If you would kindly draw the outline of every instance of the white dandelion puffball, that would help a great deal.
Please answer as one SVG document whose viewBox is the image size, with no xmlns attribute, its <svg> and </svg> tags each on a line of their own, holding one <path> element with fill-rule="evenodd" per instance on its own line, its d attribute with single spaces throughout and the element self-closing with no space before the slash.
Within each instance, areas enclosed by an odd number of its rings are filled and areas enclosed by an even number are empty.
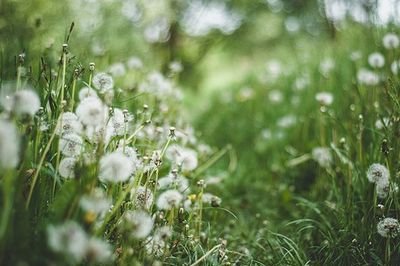
<svg viewBox="0 0 400 266">
<path fill-rule="evenodd" d="M 126 69 L 124 64 L 122 63 L 114 63 L 109 67 L 109 71 L 108 71 L 112 76 L 117 77 L 123 76 L 126 72 Z"/>
<path fill-rule="evenodd" d="M 80 200 L 79 204 L 82 209 L 87 212 L 91 212 L 96 214 L 100 214 L 105 212 L 109 210 L 111 206 L 111 201 L 106 195 L 104 191 L 100 188 L 96 188 L 90 195 L 83 195 Z"/>
<path fill-rule="evenodd" d="M 218 207 L 220 206 L 222 201 L 221 198 L 210 193 L 205 193 L 202 195 L 202 199 L 203 203 L 209 204 L 214 207 Z"/>
<path fill-rule="evenodd" d="M 75 222 L 71 221 L 68 221 L 63 224 L 58 226 L 49 226 L 47 231 L 48 235 L 48 242 L 49 246 L 53 251 L 64 254 L 64 255 L 72 258 L 76 262 L 80 262 L 84 257 L 87 244 L 87 236 L 83 229 Z"/>
<path fill-rule="evenodd" d="M 316 94 L 315 98 L 321 105 L 328 106 L 332 104 L 333 102 L 333 95 L 331 93 L 327 92 L 320 92 Z"/>
<path fill-rule="evenodd" d="M 131 57 L 130 57 L 127 62 L 127 65 L 129 69 L 141 69 L 143 67 L 143 63 L 140 58 L 139 58 L 135 56 Z"/>
<path fill-rule="evenodd" d="M 374 163 L 368 168 L 367 173 L 367 179 L 372 183 L 379 183 L 381 184 L 388 183 L 388 181 L 390 177 L 390 173 L 388 169 L 383 165 L 378 163 Z"/>
<path fill-rule="evenodd" d="M 29 89 L 24 89 L 26 90 L 21 90 L 16 92 L 13 96 L 12 103 L 12 110 L 18 115 L 28 115 L 32 116 L 39 110 L 40 106 L 40 101 L 38 96 L 37 93 Z"/>
<path fill-rule="evenodd" d="M 94 89 L 87 87 L 83 87 L 79 92 L 79 100 L 82 101 L 86 98 L 93 97 L 98 97 L 97 93 Z"/>
<path fill-rule="evenodd" d="M 330 149 L 326 147 L 317 147 L 312 150 L 312 159 L 316 161 L 321 167 L 328 167 L 332 164 L 333 160 L 332 154 Z"/>
<path fill-rule="evenodd" d="M 121 136 L 127 133 L 128 128 L 125 128 L 126 124 L 125 120 L 125 116 L 122 110 L 118 108 L 114 108 L 113 110 L 113 114 L 110 118 L 107 124 L 107 130 L 109 135 L 112 136 Z"/>
<path fill-rule="evenodd" d="M 135 189 L 132 189 L 131 194 L 132 201 L 133 201 L 136 207 L 136 208 L 141 209 L 147 209 L 147 210 L 151 208 L 154 199 L 152 191 L 150 189 L 143 186 L 140 186 Z"/>
<path fill-rule="evenodd" d="M 397 236 L 400 232 L 400 225 L 398 220 L 394 218 L 385 218 L 379 222 L 377 226 L 377 230 L 379 234 L 383 237 L 388 238 L 393 238 Z"/>
<path fill-rule="evenodd" d="M 182 176 L 176 176 L 173 174 L 169 174 L 168 176 L 161 178 L 158 181 L 158 188 L 161 189 L 171 188 L 175 188 L 181 192 L 182 193 L 187 193 L 190 191 L 189 187 L 189 183 L 188 179 Z"/>
<path fill-rule="evenodd" d="M 64 135 L 60 138 L 59 143 L 59 148 L 62 154 L 68 157 L 72 157 L 80 155 L 81 152 L 83 147 L 83 142 L 82 138 L 78 135 L 73 133 L 65 135 Z"/>
<path fill-rule="evenodd" d="M 112 253 L 111 245 L 108 243 L 100 239 L 93 237 L 92 237 L 86 242 L 85 252 L 84 256 L 87 261 L 94 262 L 101 264 L 111 260 L 113 251 Z"/>
<path fill-rule="evenodd" d="M 127 180 L 132 174 L 134 169 L 131 160 L 127 156 L 120 152 L 113 152 L 103 156 L 100 160 L 100 174 L 99 178 L 103 181 L 116 182 L 123 182 Z"/>
<path fill-rule="evenodd" d="M 66 157 L 62 159 L 59 166 L 59 174 L 64 178 L 73 178 L 75 177 L 74 170 L 76 162 L 76 159 L 71 157 Z"/>
<path fill-rule="evenodd" d="M 383 183 L 377 183 L 376 188 L 376 190 L 378 198 L 383 199 L 387 197 L 389 193 L 390 189 L 390 185 L 389 182 L 385 182 Z"/>
<path fill-rule="evenodd" d="M 385 63 L 385 59 L 384 59 L 383 55 L 377 52 L 370 54 L 368 58 L 368 62 L 371 67 L 376 68 L 381 68 L 383 67 Z"/>
<path fill-rule="evenodd" d="M 172 235 L 172 228 L 169 226 L 165 226 L 159 227 L 156 231 L 154 235 L 155 239 L 160 240 L 165 240 L 169 239 Z"/>
<path fill-rule="evenodd" d="M 106 123 L 108 112 L 107 108 L 98 97 L 89 97 L 82 100 L 78 106 L 77 105 L 76 113 L 82 123 L 89 126 L 100 126 Z"/>
<path fill-rule="evenodd" d="M 176 190 L 168 190 L 160 194 L 160 195 L 157 200 L 157 207 L 162 210 L 170 210 L 179 206 L 183 198 L 182 194 Z"/>
<path fill-rule="evenodd" d="M 4 119 L 0 119 L 0 168 L 7 169 L 16 167 L 19 161 L 19 155 L 20 141 L 17 130 L 16 126 L 12 123 Z"/>
<path fill-rule="evenodd" d="M 398 48 L 400 43 L 399 37 L 396 34 L 392 33 L 387 33 L 383 38 L 383 44 L 386 49 L 391 49 Z"/>
<path fill-rule="evenodd" d="M 93 78 L 93 84 L 99 91 L 104 92 L 108 91 L 113 89 L 114 83 L 113 78 L 109 75 L 105 73 L 97 73 Z"/>
<path fill-rule="evenodd" d="M 137 210 L 133 211 L 129 211 L 125 214 L 125 218 L 128 224 L 128 226 L 131 231 L 133 237 L 140 239 L 146 238 L 149 235 L 153 228 L 153 220 L 150 215 L 146 212 L 141 210 Z"/>
<path fill-rule="evenodd" d="M 169 64 L 169 68 L 171 71 L 171 72 L 175 73 L 179 73 L 183 71 L 183 67 L 181 63 L 177 61 L 174 61 Z"/>
<path fill-rule="evenodd" d="M 169 147 L 166 154 L 168 159 L 175 162 L 177 165 L 181 167 L 183 171 L 191 171 L 195 169 L 198 165 L 198 161 L 197 154 L 194 150 L 176 145 L 174 144 Z"/>
<path fill-rule="evenodd" d="M 56 129 L 56 134 L 59 135 L 74 133 L 79 134 L 82 130 L 82 126 L 76 114 L 71 112 L 65 112 L 60 116 L 57 122 Z"/>
<path fill-rule="evenodd" d="M 397 75 L 399 71 L 400 65 L 400 60 L 395 60 L 391 65 L 391 70 L 394 75 Z"/>
<path fill-rule="evenodd" d="M 375 73 L 366 69 L 360 69 L 357 73 L 357 79 L 360 84 L 363 84 L 369 86 L 374 86 L 378 84 L 380 80 L 379 76 Z"/>
</svg>

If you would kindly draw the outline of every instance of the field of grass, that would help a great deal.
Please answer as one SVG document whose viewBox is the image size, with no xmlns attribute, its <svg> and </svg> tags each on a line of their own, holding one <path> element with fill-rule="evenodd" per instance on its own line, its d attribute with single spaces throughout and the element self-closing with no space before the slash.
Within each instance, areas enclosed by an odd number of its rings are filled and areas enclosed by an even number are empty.
<svg viewBox="0 0 400 266">
<path fill-rule="evenodd" d="M 0 180 L 0 265 L 356 265 L 400 265 L 400 196 L 398 187 L 400 175 L 400 31 L 395 21 L 376 24 L 377 6 L 366 5 L 370 20 L 360 23 L 348 18 L 338 22 L 323 16 L 319 10 L 325 6 L 309 1 L 296 5 L 295 1 L 165 1 L 73 0 L 61 3 L 38 0 L 0 2 Z"/>
</svg>

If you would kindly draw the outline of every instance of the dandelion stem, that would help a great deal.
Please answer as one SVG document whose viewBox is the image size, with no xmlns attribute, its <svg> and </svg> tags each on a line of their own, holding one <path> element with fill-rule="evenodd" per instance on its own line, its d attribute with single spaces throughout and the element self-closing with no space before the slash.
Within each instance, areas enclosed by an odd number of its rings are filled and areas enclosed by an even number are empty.
<svg viewBox="0 0 400 266">
<path fill-rule="evenodd" d="M 194 266 L 198 265 L 213 252 L 221 246 L 221 244 L 219 244 L 215 246 L 207 252 L 195 262 L 189 266 Z"/>
<path fill-rule="evenodd" d="M 31 200 L 32 195 L 37 179 L 42 167 L 47 154 L 49 151 L 52 143 L 55 137 L 56 133 L 56 129 L 55 129 L 52 134 L 47 145 L 46 146 L 41 158 L 39 162 L 39 164 L 36 170 L 34 175 L 28 196 L 26 204 L 26 209 L 28 208 Z"/>
</svg>

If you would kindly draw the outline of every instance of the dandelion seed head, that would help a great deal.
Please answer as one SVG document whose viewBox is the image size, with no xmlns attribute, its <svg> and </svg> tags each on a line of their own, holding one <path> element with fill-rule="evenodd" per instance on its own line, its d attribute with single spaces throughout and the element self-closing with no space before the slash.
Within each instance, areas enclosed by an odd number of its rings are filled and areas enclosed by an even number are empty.
<svg viewBox="0 0 400 266">
<path fill-rule="evenodd" d="M 137 210 L 135 211 L 128 211 L 125 215 L 125 219 L 128 224 L 130 231 L 135 238 L 141 239 L 145 238 L 149 235 L 153 228 L 153 220 L 150 215 L 146 212 L 141 210 Z"/>
<path fill-rule="evenodd" d="M 170 210 L 179 206 L 183 198 L 182 194 L 179 191 L 175 190 L 168 190 L 159 195 L 159 196 L 157 200 L 157 207 L 162 210 Z"/>
<path fill-rule="evenodd" d="M 312 157 L 320 166 L 325 168 L 330 166 L 332 164 L 333 160 L 332 154 L 330 149 L 326 147 L 317 147 L 312 150 Z"/>
<path fill-rule="evenodd" d="M 78 96 L 80 101 L 82 101 L 87 98 L 92 97 L 98 97 L 97 92 L 93 89 L 88 87 L 84 87 L 79 91 L 79 95 Z"/>
<path fill-rule="evenodd" d="M 78 119 L 77 115 L 71 112 L 65 112 L 60 116 L 57 122 L 56 129 L 57 136 L 58 135 L 69 134 L 73 133 L 78 134 L 80 134 L 82 130 L 82 126 L 79 120 Z"/>
<path fill-rule="evenodd" d="M 28 89 L 24 89 L 24 90 L 17 91 L 14 95 L 12 101 L 12 110 L 18 115 L 28 115 L 33 116 L 39 110 L 40 106 L 40 100 L 37 94 L 37 93 L 32 90 Z"/>
<path fill-rule="evenodd" d="M 104 124 L 107 119 L 108 113 L 107 107 L 105 106 L 99 98 L 95 97 L 88 97 L 81 101 L 77 107 L 76 112 L 77 115 L 82 123 L 89 126 L 100 126 Z"/>
<path fill-rule="evenodd" d="M 135 205 L 137 209 L 146 209 L 146 210 L 150 209 L 153 203 L 153 194 L 151 190 L 150 189 L 143 186 L 139 186 L 131 191 L 132 200 L 133 200 Z"/>
<path fill-rule="evenodd" d="M 333 102 L 333 95 L 331 93 L 327 92 L 320 92 L 316 94 L 315 98 L 321 105 L 328 106 L 332 104 Z"/>
<path fill-rule="evenodd" d="M 400 43 L 399 37 L 396 34 L 392 33 L 387 33 L 383 38 L 383 44 L 386 49 L 394 49 L 399 47 Z"/>
<path fill-rule="evenodd" d="M 109 72 L 112 76 L 117 77 L 119 77 L 125 75 L 126 71 L 125 65 L 122 63 L 113 63 L 109 68 Z"/>
<path fill-rule="evenodd" d="M 62 159 L 59 165 L 59 174 L 64 178 L 74 178 L 75 176 L 74 170 L 76 162 L 76 159 L 71 157 L 66 157 Z"/>
<path fill-rule="evenodd" d="M 81 152 L 83 148 L 83 142 L 82 138 L 78 135 L 73 133 L 69 134 L 67 134 L 62 136 L 59 141 L 59 148 L 62 154 L 68 157 L 72 157 L 80 155 Z"/>
<path fill-rule="evenodd" d="M 85 251 L 87 246 L 87 238 L 86 234 L 80 226 L 76 222 L 68 221 L 63 224 L 58 226 L 49 226 L 47 231 L 48 235 L 48 243 L 50 248 L 57 253 L 61 253 L 73 260 L 73 261 L 78 262 L 82 261 L 85 255 Z"/>
<path fill-rule="evenodd" d="M 375 73 L 366 69 L 360 69 L 357 73 L 357 79 L 360 84 L 363 84 L 369 86 L 374 86 L 378 84 L 380 80 L 379 76 Z"/>
<path fill-rule="evenodd" d="M 91 237 L 87 242 L 85 248 L 85 253 L 84 255 L 86 260 L 92 262 L 98 263 L 102 264 L 113 259 L 111 245 L 108 243 L 100 239 L 93 237 Z"/>
<path fill-rule="evenodd" d="M 105 155 L 100 159 L 100 174 L 99 178 L 103 181 L 114 182 L 114 183 L 119 182 L 123 182 L 127 180 L 132 174 L 134 169 L 131 160 L 127 156 L 120 152 L 116 151 Z"/>
<path fill-rule="evenodd" d="M 127 62 L 127 65 L 129 69 L 141 69 L 143 67 L 143 63 L 140 58 L 139 58 L 135 56 L 131 57 L 130 57 Z"/>
<path fill-rule="evenodd" d="M 367 171 L 367 179 L 370 181 L 368 182 L 382 184 L 388 183 L 390 176 L 389 170 L 383 165 L 378 163 L 371 164 Z"/>
<path fill-rule="evenodd" d="M 114 85 L 114 83 L 113 78 L 109 75 L 105 73 L 102 72 L 97 74 L 93 77 L 93 85 L 101 92 L 105 92 L 113 89 Z"/>
<path fill-rule="evenodd" d="M 382 54 L 378 52 L 376 52 L 369 55 L 368 60 L 369 65 L 373 68 L 382 68 L 384 66 L 385 62 L 385 60 Z"/>
<path fill-rule="evenodd" d="M 397 236 L 400 232 L 400 225 L 398 220 L 394 218 L 385 218 L 378 222 L 377 229 L 378 233 L 383 237 L 388 238 L 393 238 Z"/>
<path fill-rule="evenodd" d="M 91 194 L 87 195 L 83 195 L 80 200 L 79 204 L 82 209 L 87 212 L 91 212 L 96 214 L 100 214 L 104 213 L 110 209 L 111 203 L 110 199 L 108 198 L 103 190 L 99 188 L 96 188 Z"/>
</svg>

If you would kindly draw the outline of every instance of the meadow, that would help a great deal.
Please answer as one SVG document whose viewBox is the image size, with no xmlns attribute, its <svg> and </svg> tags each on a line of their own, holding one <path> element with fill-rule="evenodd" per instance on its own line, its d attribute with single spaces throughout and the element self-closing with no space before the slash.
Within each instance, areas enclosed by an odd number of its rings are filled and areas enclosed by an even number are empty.
<svg viewBox="0 0 400 266">
<path fill-rule="evenodd" d="M 358 265 L 400 265 L 399 137 L 400 133 L 400 34 L 396 7 L 382 8 L 390 1 L 244 1 L 71 0 L 67 2 L 3 0 L 0 7 L 0 265 Z"/>
</svg>

